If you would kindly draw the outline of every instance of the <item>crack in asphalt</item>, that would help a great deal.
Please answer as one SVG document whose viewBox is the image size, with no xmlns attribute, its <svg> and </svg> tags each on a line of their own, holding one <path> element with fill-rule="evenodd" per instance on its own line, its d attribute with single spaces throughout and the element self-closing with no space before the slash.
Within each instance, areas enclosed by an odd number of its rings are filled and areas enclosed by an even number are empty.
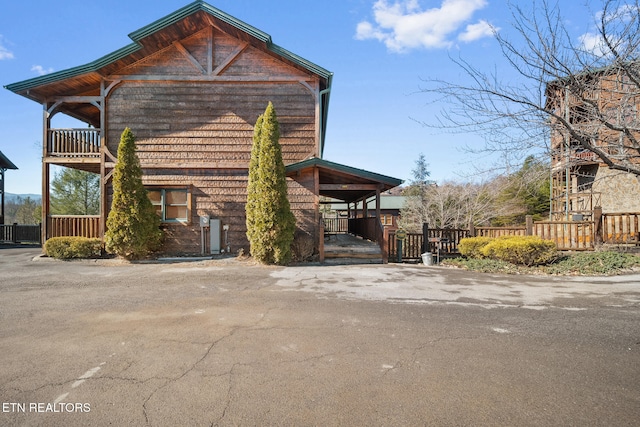
<svg viewBox="0 0 640 427">
<path fill-rule="evenodd" d="M 197 360 L 179 376 L 168 378 L 164 384 L 159 385 L 156 389 L 151 392 L 142 405 L 146 424 L 150 426 L 149 414 L 147 408 L 148 403 L 159 391 L 173 383 L 179 381 L 191 372 L 210 355 L 213 349 L 222 341 L 233 336 L 240 331 L 255 329 L 269 314 L 275 308 L 267 308 L 266 312 L 253 324 L 236 326 L 230 330 L 227 334 L 212 342 L 201 357 Z M 228 372 L 220 374 L 218 377 L 229 376 L 229 386 L 227 390 L 227 401 L 221 417 L 216 421 L 212 423 L 212 425 L 223 420 L 226 415 L 226 412 L 230 403 L 232 377 L 234 368 L 240 364 L 234 363 Z M 161 379 L 155 377 L 151 379 Z"/>
</svg>

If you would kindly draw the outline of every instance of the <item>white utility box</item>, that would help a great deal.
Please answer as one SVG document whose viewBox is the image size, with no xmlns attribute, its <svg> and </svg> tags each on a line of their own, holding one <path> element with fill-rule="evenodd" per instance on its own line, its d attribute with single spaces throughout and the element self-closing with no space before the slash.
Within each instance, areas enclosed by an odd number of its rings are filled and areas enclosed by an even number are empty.
<svg viewBox="0 0 640 427">
<path fill-rule="evenodd" d="M 220 254 L 221 250 L 221 223 L 220 219 L 210 219 L 209 225 L 210 227 L 210 254 Z"/>
</svg>

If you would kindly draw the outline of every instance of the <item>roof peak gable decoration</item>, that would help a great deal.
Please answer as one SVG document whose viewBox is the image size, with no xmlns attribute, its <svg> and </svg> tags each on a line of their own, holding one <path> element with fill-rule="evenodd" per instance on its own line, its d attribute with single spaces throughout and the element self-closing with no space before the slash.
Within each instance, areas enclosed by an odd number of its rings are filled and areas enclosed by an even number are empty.
<svg viewBox="0 0 640 427">
<path fill-rule="evenodd" d="M 170 76 L 176 76 L 197 78 L 238 77 L 250 77 L 252 74 L 250 69 L 252 61 L 264 62 L 268 61 L 272 62 L 271 72 L 278 75 L 284 80 L 312 80 L 312 74 L 271 57 L 266 53 L 245 41 L 239 40 L 212 26 L 208 26 L 179 41 L 175 41 L 168 46 L 137 61 L 125 67 L 109 77 L 117 79 L 136 76 L 145 79 L 152 75 L 160 76 L 165 75 L 167 69 L 172 70 Z"/>
<path fill-rule="evenodd" d="M 322 89 L 331 87 L 332 73 L 321 67 L 292 53 L 285 49 L 272 43 L 271 37 L 266 33 L 200 0 L 190 4 L 128 35 L 134 42 L 90 63 L 4 86 L 9 90 L 39 102 L 47 96 L 37 94 L 38 88 L 76 77 L 96 73 L 101 77 L 107 77 L 135 64 L 149 56 L 154 55 L 203 30 L 204 26 L 193 28 L 199 18 L 205 20 L 206 26 L 212 27 L 218 30 L 285 61 L 300 69 L 320 77 L 325 82 Z M 195 22 L 185 22 L 192 19 Z"/>
</svg>

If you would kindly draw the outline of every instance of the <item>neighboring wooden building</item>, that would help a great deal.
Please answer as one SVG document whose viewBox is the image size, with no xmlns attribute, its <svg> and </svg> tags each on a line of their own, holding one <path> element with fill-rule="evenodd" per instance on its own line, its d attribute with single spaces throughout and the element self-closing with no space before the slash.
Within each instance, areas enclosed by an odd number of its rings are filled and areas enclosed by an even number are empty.
<svg viewBox="0 0 640 427">
<path fill-rule="evenodd" d="M 311 235 L 321 245 L 319 203 L 322 176 L 339 173 L 324 163 L 307 162 L 323 155 L 332 73 L 272 43 L 269 35 L 201 1 L 195 2 L 131 34 L 134 43 L 86 65 L 9 85 L 7 89 L 42 104 L 44 108 L 43 157 L 43 240 L 58 235 L 104 235 L 112 192 L 111 181 L 120 136 L 125 127 L 131 128 L 137 138 L 137 153 L 143 169 L 143 181 L 162 219 L 166 238 L 164 251 L 171 253 L 198 253 L 202 248 L 200 217 L 207 214 L 225 226 L 223 246 L 234 252 L 241 248 L 248 249 L 245 220 L 246 187 L 254 124 L 269 102 L 273 102 L 280 124 L 283 159 L 289 170 L 289 198 L 299 229 Z M 57 217 L 49 215 L 50 165 L 72 167 L 100 174 L 102 182 L 102 208 L 99 217 Z M 51 116 L 62 113 L 85 122 L 89 127 L 80 129 L 51 129 Z M 399 184 L 400 180 L 367 182 L 366 197 Z"/>
<path fill-rule="evenodd" d="M 573 128 L 576 134 L 587 139 L 595 149 L 601 150 L 617 162 L 636 166 L 640 164 L 640 156 L 632 154 L 639 149 L 637 140 L 640 121 L 637 110 L 640 99 L 637 85 L 631 82 L 628 76 L 619 70 L 611 71 L 605 68 L 578 75 L 577 82 L 560 80 L 549 83 L 546 90 L 547 108 L 557 114 Z M 601 206 L 603 213 L 640 212 L 640 177 L 631 173 L 612 169 L 592 150 L 586 148 L 560 124 L 558 119 L 551 119 L 551 173 L 551 220 L 593 219 L 594 207 Z M 580 89 L 581 95 L 575 94 Z"/>
<path fill-rule="evenodd" d="M 5 172 L 10 169 L 14 170 L 19 169 L 0 151 L 0 225 L 3 225 L 5 220 Z"/>
</svg>

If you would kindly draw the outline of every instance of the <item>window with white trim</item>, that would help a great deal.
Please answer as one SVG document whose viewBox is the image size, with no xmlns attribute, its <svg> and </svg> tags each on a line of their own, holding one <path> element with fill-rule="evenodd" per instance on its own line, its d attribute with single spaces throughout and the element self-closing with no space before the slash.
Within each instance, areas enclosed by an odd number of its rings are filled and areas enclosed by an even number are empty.
<svg viewBox="0 0 640 427">
<path fill-rule="evenodd" d="M 151 188 L 147 189 L 149 197 L 156 210 L 156 212 L 160 217 L 162 222 L 189 222 L 189 216 L 190 194 L 187 188 Z"/>
</svg>

